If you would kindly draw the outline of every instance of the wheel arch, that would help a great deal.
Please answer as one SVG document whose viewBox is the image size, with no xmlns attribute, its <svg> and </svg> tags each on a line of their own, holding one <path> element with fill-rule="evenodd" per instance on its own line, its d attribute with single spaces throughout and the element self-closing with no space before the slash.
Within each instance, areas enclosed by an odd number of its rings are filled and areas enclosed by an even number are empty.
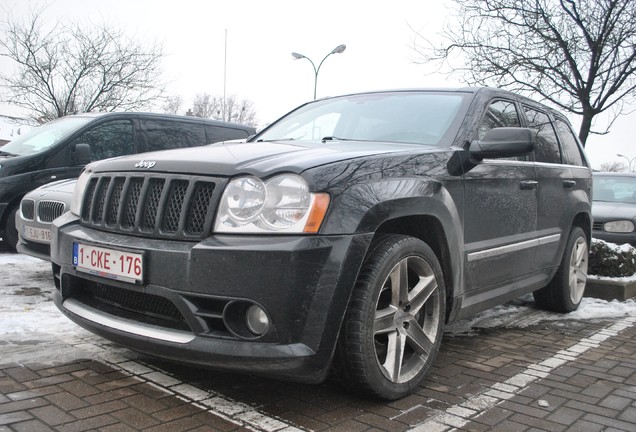
<svg viewBox="0 0 636 432">
<path fill-rule="evenodd" d="M 380 224 L 375 231 L 374 240 L 377 236 L 389 234 L 398 234 L 411 236 L 419 239 L 426 243 L 434 252 L 441 266 L 446 288 L 446 320 L 448 321 L 450 314 L 453 309 L 454 299 L 457 294 L 455 288 L 458 284 L 456 273 L 461 267 L 451 252 L 447 235 L 441 222 L 437 217 L 430 215 L 410 215 L 387 220 Z"/>
</svg>

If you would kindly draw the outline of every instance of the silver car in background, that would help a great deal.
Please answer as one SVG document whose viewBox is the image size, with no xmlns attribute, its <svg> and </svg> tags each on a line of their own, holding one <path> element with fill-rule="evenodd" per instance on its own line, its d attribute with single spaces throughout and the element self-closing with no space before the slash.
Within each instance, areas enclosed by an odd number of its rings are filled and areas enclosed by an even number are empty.
<svg viewBox="0 0 636 432">
<path fill-rule="evenodd" d="M 18 252 L 36 257 L 45 260 L 50 260 L 51 222 L 69 209 L 75 187 L 76 179 L 66 179 L 44 185 L 26 194 L 21 201 L 20 208 L 16 218 L 16 227 L 19 237 L 16 248 Z"/>
</svg>

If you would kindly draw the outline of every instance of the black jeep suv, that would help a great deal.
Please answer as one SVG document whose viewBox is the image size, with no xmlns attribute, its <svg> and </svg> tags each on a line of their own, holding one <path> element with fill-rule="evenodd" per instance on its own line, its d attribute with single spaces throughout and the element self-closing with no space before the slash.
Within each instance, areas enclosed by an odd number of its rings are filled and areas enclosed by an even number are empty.
<svg viewBox="0 0 636 432">
<path fill-rule="evenodd" d="M 566 118 L 528 99 L 501 90 L 468 88 L 453 90 L 409 90 L 355 94 L 314 101 L 295 109 L 244 144 L 225 143 L 91 163 L 79 178 L 72 210 L 54 222 L 52 256 L 56 287 L 55 302 L 62 312 L 81 326 L 128 347 L 176 361 L 222 369 L 265 374 L 305 382 L 321 382 L 331 371 L 353 389 L 381 398 L 397 399 L 416 388 L 434 361 L 445 324 L 532 291 L 538 305 L 565 313 L 578 307 L 585 287 L 591 224 L 590 210 L 591 170 Z"/>
</svg>

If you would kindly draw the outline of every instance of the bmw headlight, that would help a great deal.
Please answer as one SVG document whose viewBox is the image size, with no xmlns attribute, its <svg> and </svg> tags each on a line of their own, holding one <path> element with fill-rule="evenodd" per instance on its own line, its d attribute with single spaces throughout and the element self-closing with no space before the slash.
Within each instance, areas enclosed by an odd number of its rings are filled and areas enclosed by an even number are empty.
<svg viewBox="0 0 636 432">
<path fill-rule="evenodd" d="M 76 183 L 73 194 L 72 202 L 70 208 L 70 212 L 78 216 L 81 216 L 81 210 L 84 192 L 89 181 L 92 171 L 87 168 L 81 174 Z"/>
<path fill-rule="evenodd" d="M 616 221 L 608 222 L 603 225 L 603 229 L 608 232 L 617 233 L 629 233 L 634 231 L 634 225 L 631 221 L 625 220 L 620 221 Z"/>
<path fill-rule="evenodd" d="M 316 233 L 319 229 L 329 204 L 329 195 L 324 193 L 311 193 L 307 183 L 301 176 L 293 174 L 282 174 L 265 181 L 256 177 L 250 176 L 235 178 L 228 183 L 222 196 L 215 224 L 215 233 L 270 233 L 274 232 L 289 233 Z"/>
</svg>

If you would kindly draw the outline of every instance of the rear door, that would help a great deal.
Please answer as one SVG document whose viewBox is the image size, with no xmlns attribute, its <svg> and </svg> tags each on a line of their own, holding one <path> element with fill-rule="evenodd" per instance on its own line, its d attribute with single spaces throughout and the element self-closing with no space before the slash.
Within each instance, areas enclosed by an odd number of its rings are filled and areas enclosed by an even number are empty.
<svg viewBox="0 0 636 432">
<path fill-rule="evenodd" d="M 554 125 L 548 113 L 537 108 L 524 105 L 523 110 L 529 126 L 537 131 L 537 139 L 534 157 L 538 182 L 538 208 L 537 227 L 539 243 L 534 266 L 538 270 L 556 266 L 560 260 L 557 255 L 560 244 L 569 233 L 572 212 L 566 210 L 570 200 L 568 196 L 576 185 L 569 165 L 565 163 Z M 566 221 L 568 215 L 570 220 Z"/>
</svg>

